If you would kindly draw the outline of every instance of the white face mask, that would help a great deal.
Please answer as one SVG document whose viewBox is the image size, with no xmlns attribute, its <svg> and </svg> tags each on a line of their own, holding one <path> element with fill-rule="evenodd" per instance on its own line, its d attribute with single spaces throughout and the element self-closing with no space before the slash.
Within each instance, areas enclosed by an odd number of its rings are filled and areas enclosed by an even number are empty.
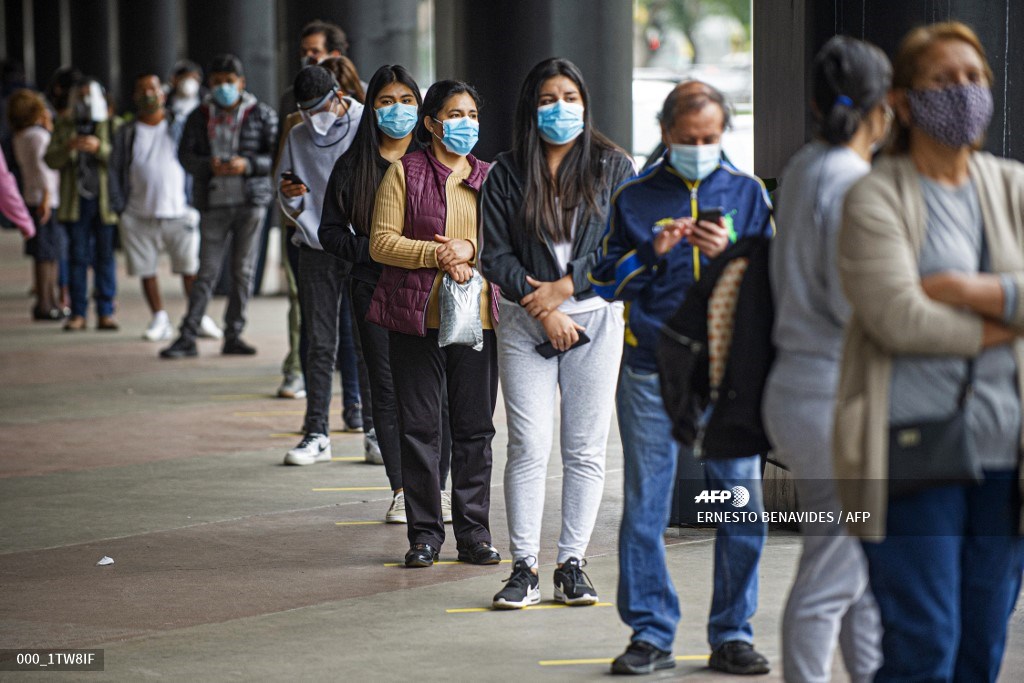
<svg viewBox="0 0 1024 683">
<path fill-rule="evenodd" d="M 326 136 L 337 121 L 338 115 L 330 110 L 316 113 L 310 117 L 310 122 L 315 132 L 321 136 Z"/>
<path fill-rule="evenodd" d="M 179 82 L 177 88 L 178 92 L 182 97 L 191 99 L 198 95 L 200 88 L 199 82 L 193 78 L 185 78 Z"/>
<path fill-rule="evenodd" d="M 101 86 L 97 82 L 93 81 L 89 85 L 89 94 L 86 100 L 90 109 L 91 117 L 94 122 L 102 122 L 108 120 L 108 105 Z"/>
</svg>

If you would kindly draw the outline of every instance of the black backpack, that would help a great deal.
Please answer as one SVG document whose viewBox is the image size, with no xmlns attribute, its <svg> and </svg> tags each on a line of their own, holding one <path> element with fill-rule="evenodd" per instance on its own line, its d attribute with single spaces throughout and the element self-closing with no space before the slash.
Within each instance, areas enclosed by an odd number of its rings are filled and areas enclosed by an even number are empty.
<svg viewBox="0 0 1024 683">
<path fill-rule="evenodd" d="M 771 447 L 763 426 L 761 412 L 763 391 L 775 354 L 771 338 L 774 311 L 769 280 L 769 256 L 771 240 L 765 237 L 748 237 L 740 240 L 712 261 L 700 280 L 691 287 L 683 303 L 662 328 L 657 355 L 663 400 L 673 425 L 673 435 L 682 445 L 693 448 L 695 457 L 715 459 L 738 458 L 767 453 Z M 746 267 L 736 291 L 731 340 L 729 344 L 721 380 L 716 387 L 711 385 L 708 334 L 709 303 L 722 275 L 736 259 L 746 259 Z"/>
</svg>

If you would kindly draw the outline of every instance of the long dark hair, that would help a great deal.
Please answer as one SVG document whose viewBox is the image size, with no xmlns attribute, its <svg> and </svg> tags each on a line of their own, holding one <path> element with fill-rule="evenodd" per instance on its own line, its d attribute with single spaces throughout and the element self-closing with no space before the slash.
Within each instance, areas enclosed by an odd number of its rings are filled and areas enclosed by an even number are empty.
<svg viewBox="0 0 1024 683">
<path fill-rule="evenodd" d="M 856 132 L 865 115 L 885 99 L 892 83 L 892 68 L 888 59 L 883 51 L 870 43 L 846 36 L 835 36 L 828 41 L 816 55 L 813 70 L 813 97 L 821 135 L 830 145 L 839 145 L 848 142 Z"/>
<path fill-rule="evenodd" d="M 542 242 L 546 234 L 556 241 L 571 241 L 573 213 L 582 208 L 581 222 L 600 211 L 596 199 L 610 179 L 602 172 L 601 156 L 604 151 L 620 149 L 595 128 L 592 123 L 589 93 L 579 68 L 568 59 L 550 58 L 537 64 L 526 77 L 521 88 L 514 120 L 512 153 L 516 163 L 525 176 L 525 193 L 522 209 L 525 226 Z M 561 163 L 556 177 L 552 178 L 547 161 L 544 143 L 538 133 L 537 112 L 540 91 L 544 81 L 557 76 L 565 76 L 574 82 L 579 89 L 584 109 L 584 129 Z M 561 205 L 556 208 L 556 197 Z"/>
<path fill-rule="evenodd" d="M 366 234 L 372 222 L 376 193 L 383 176 L 378 164 L 381 135 L 373 105 L 381 90 L 394 83 L 399 82 L 411 90 L 420 106 L 421 98 L 419 87 L 408 70 L 400 65 L 383 65 L 374 73 L 368 84 L 364 108 L 356 133 L 350 147 L 343 156 L 343 164 L 351 168 L 351 205 L 348 212 L 353 226 L 361 233 Z"/>
<path fill-rule="evenodd" d="M 433 135 L 427 130 L 423 121 L 427 115 L 436 120 L 438 115 L 446 102 L 453 96 L 463 93 L 467 94 L 475 101 L 478 111 L 481 107 L 481 97 L 473 86 L 465 82 L 454 80 L 443 80 L 434 83 L 428 90 L 420 106 L 418 114 L 418 122 L 414 134 L 417 139 L 425 145 L 429 145 Z"/>
</svg>

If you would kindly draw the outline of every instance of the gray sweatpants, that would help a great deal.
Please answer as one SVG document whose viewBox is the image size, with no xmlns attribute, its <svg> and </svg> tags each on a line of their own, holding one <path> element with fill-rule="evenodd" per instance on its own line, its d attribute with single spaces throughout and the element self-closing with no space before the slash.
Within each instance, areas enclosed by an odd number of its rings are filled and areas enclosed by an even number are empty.
<svg viewBox="0 0 1024 683">
<path fill-rule="evenodd" d="M 542 326 L 521 307 L 502 298 L 500 305 L 500 323 L 497 327 L 499 374 L 508 422 L 508 445 L 504 484 L 512 561 L 530 558 L 538 564 L 548 462 L 551 451 L 557 396 L 561 392 L 562 520 L 557 557 L 559 564 L 571 557 L 583 559 L 597 516 L 603 492 L 606 449 L 623 340 L 623 317 L 620 305 L 607 305 L 595 311 L 571 316 L 593 341 L 548 360 L 537 353 L 534 346 L 548 340 Z"/>
<path fill-rule="evenodd" d="M 231 251 L 232 286 L 224 318 L 225 324 L 224 334 L 227 340 L 238 338 L 245 324 L 245 310 L 253 289 L 255 269 L 262 226 L 266 211 L 265 207 L 240 206 L 208 209 L 201 213 L 199 270 L 189 298 L 189 307 L 181 328 L 182 335 L 194 339 L 219 277 L 227 237 L 231 235 Z"/>
<path fill-rule="evenodd" d="M 792 683 L 813 683 L 831 681 L 833 654 L 838 641 L 847 671 L 854 683 L 869 682 L 881 663 L 881 625 L 877 606 L 869 588 L 866 560 L 858 540 L 849 536 L 841 523 L 807 525 L 803 529 L 803 548 L 796 577 L 785 607 L 782 626 L 784 679 Z M 770 379 L 764 398 L 765 424 L 777 458 L 788 467 L 793 477 L 801 511 L 839 514 L 840 505 L 835 487 L 832 462 L 832 414 L 834 398 L 826 394 L 810 394 L 785 387 Z"/>
</svg>

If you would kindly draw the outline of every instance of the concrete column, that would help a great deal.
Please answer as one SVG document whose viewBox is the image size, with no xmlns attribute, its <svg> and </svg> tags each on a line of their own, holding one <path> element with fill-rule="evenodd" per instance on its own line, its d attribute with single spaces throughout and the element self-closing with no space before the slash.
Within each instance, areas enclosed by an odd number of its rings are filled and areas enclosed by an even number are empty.
<svg viewBox="0 0 1024 683">
<path fill-rule="evenodd" d="M 121 40 L 121 68 L 123 83 L 120 102 L 123 107 L 129 107 L 136 75 L 143 72 L 155 73 L 163 80 L 167 79 L 180 54 L 179 45 L 182 31 L 178 0 L 147 0 L 147 2 L 122 2 L 119 9 L 119 24 Z"/>
<path fill-rule="evenodd" d="M 594 119 L 599 129 L 628 150 L 631 145 L 632 4 L 610 0 L 521 0 L 517 2 L 475 3 L 464 0 L 436 0 L 436 27 L 437 79 L 458 78 L 470 82 L 480 91 L 483 102 L 481 117 L 481 140 L 476 151 L 481 158 L 488 159 L 510 147 L 514 112 L 520 86 L 528 71 L 538 62 L 547 57 L 562 56 L 574 61 L 582 70 L 591 94 Z"/>
<path fill-rule="evenodd" d="M 35 78 L 39 87 L 44 89 L 55 71 L 61 66 L 71 64 L 70 45 L 70 22 L 64 20 L 70 16 L 70 8 L 65 0 L 23 0 L 32 5 L 33 15 L 34 55 Z"/>
<path fill-rule="evenodd" d="M 223 53 L 232 53 L 241 58 L 245 72 L 247 89 L 260 99 L 276 107 L 279 92 L 275 58 L 275 47 L 277 39 L 277 16 L 275 0 L 187 0 L 187 41 L 189 56 L 205 68 L 213 56 Z"/>
<path fill-rule="evenodd" d="M 76 0 L 70 4 L 71 60 L 85 75 L 97 78 L 116 98 L 121 86 L 121 72 L 119 56 L 118 26 L 117 17 L 119 6 L 118 0 Z M 52 17 L 37 17 L 37 21 L 50 21 Z"/>
</svg>

